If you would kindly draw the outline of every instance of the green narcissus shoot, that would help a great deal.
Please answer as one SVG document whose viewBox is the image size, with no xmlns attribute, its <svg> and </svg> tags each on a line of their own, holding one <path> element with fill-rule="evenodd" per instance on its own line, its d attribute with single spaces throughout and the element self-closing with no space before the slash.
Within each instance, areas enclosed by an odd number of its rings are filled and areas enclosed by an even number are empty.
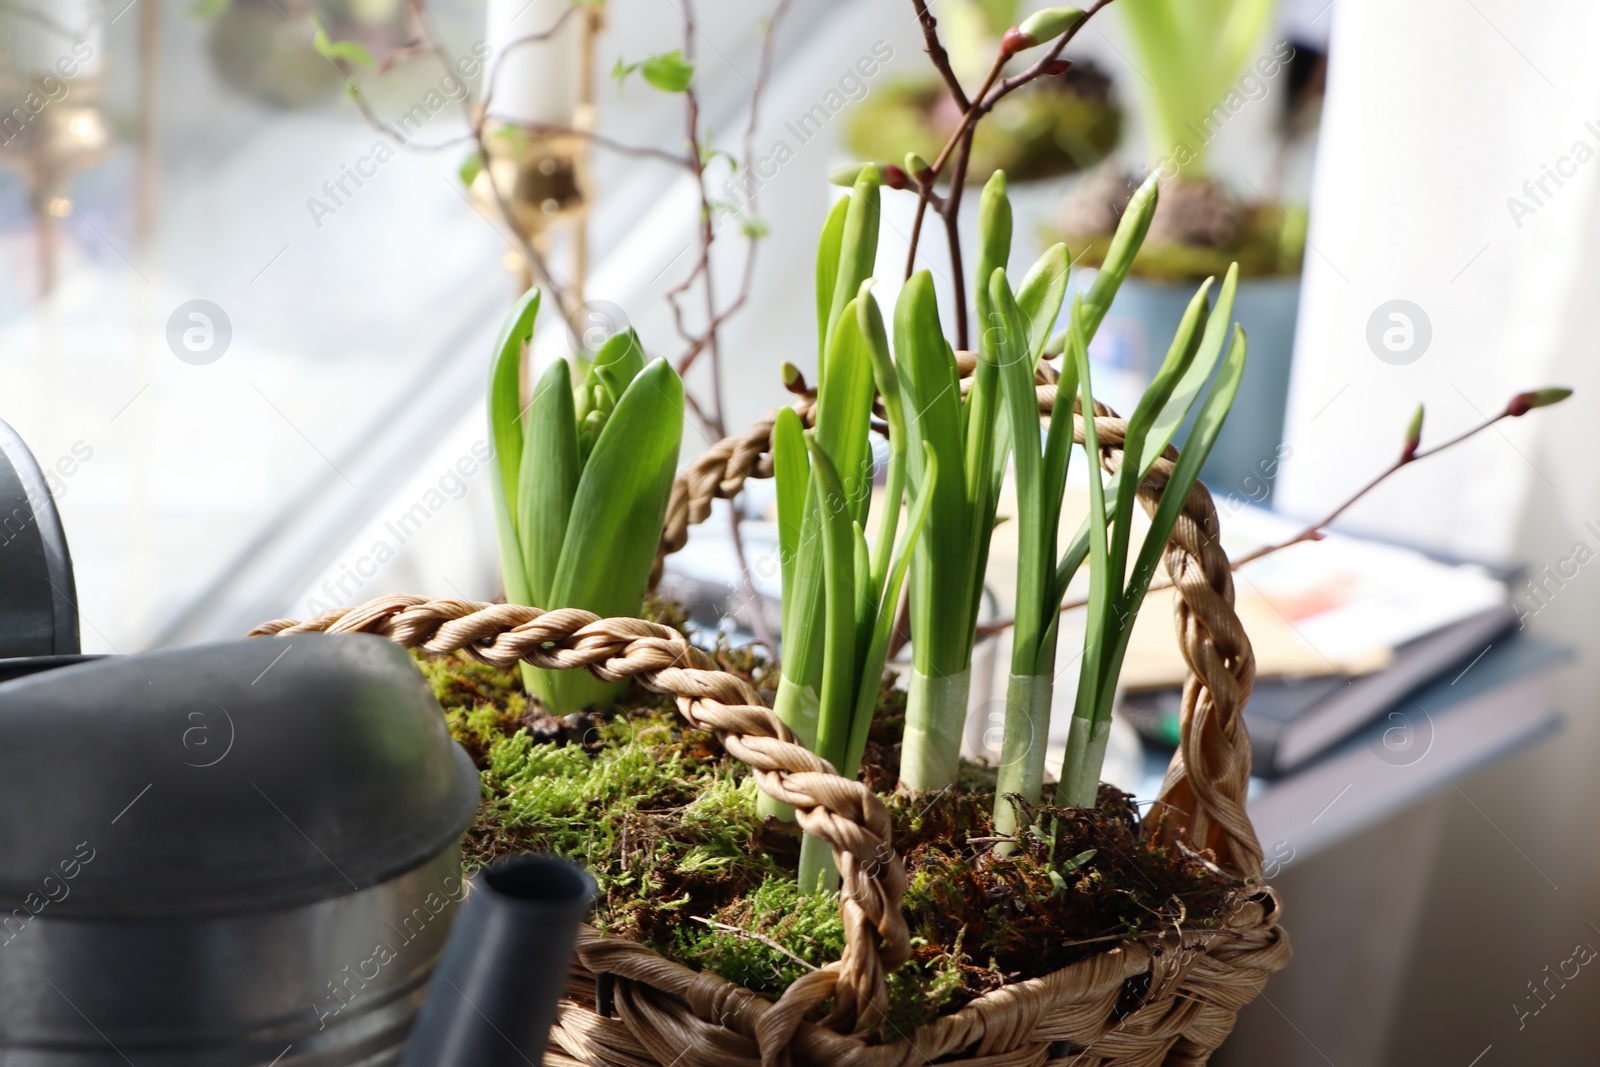
<svg viewBox="0 0 1600 1067">
<path fill-rule="evenodd" d="M 996 321 L 981 357 L 998 365 L 1013 442 L 1018 515 L 1018 563 L 1012 664 L 1008 685 L 1003 748 L 996 793 L 1002 798 L 1014 792 L 1035 801 L 1042 787 L 1043 755 L 1052 698 L 1060 595 L 1054 592 L 1057 532 L 1073 429 L 1071 402 L 1055 404 L 1046 438 L 1041 442 L 1035 380 L 1036 354 L 1019 301 L 1014 298 L 1003 269 L 997 268 L 987 283 Z M 1065 293 L 1068 259 L 1064 245 L 1049 250 L 1022 287 L 1024 296 L 1041 287 L 1047 292 L 1040 309 L 1042 322 L 1054 323 Z M 997 802 L 998 833 L 1010 833 L 1015 827 L 1013 806 L 1003 799 Z M 1067 368 L 1058 384 L 1058 397 L 1072 396 L 1075 370 Z"/>
<path fill-rule="evenodd" d="M 1059 343 L 1066 355 L 1049 432 L 1039 441 L 1032 361 L 1024 364 L 1019 353 L 1007 354 L 1006 340 L 1021 333 L 1031 279 L 1025 283 L 1012 310 L 1003 277 L 992 277 L 990 297 L 1000 319 L 999 362 L 1012 371 L 1003 377 L 1009 418 L 1016 441 L 1019 555 L 1016 622 L 995 816 L 1002 834 L 1016 828 L 1016 810 L 1008 798 L 1012 793 L 1033 804 L 1041 799 L 1061 605 L 1070 582 L 1087 559 L 1091 565 L 1091 594 L 1085 652 L 1069 754 L 1080 791 L 1092 806 L 1109 726 L 1110 703 L 1129 634 L 1150 577 L 1137 572 L 1125 588 L 1136 494 L 1123 491 L 1125 475 L 1136 486 L 1160 457 L 1213 374 L 1228 336 L 1238 272 L 1230 269 L 1213 312 L 1208 300 L 1213 281 L 1208 280 L 1192 299 L 1162 365 L 1128 421 L 1121 465 L 1107 485 L 1098 466 L 1098 443 L 1091 440 L 1084 448 L 1091 461 L 1091 513 L 1058 559 L 1055 553 L 1071 438 L 1071 396 L 1080 392 L 1085 413 L 1093 410 L 1086 351 L 1143 240 L 1158 202 L 1157 186 L 1152 178 L 1134 196 L 1115 235 L 1105 265 L 1087 295 L 1075 300 Z M 1187 449 L 1209 449 L 1214 437 L 1191 436 Z M 1181 503 L 1188 486 L 1173 481 L 1171 490 Z M 1093 438 L 1092 419 L 1086 421 L 1086 436 Z M 1152 568 L 1160 554 L 1151 549 Z"/>
<path fill-rule="evenodd" d="M 900 294 L 895 317 L 895 348 L 908 411 L 907 431 L 915 444 L 927 443 L 944 474 L 931 507 L 927 533 L 913 565 L 910 594 L 912 659 L 900 775 L 902 784 L 913 791 L 937 791 L 955 784 L 970 685 L 970 664 L 990 540 L 1008 446 L 1001 417 L 998 369 L 989 361 L 980 360 L 967 399 L 962 401 L 954 356 L 942 332 L 931 277 L 924 271 L 912 276 Z M 986 185 L 980 198 L 977 278 L 984 279 L 1009 259 L 1013 221 L 1003 172 L 996 172 Z M 976 287 L 980 345 L 989 333 L 992 311 L 985 285 Z M 914 494 L 922 494 L 923 474 L 916 464 L 909 475 Z"/>
<path fill-rule="evenodd" d="M 534 288 L 514 308 L 497 343 L 489 391 L 490 434 L 496 451 L 495 508 L 507 601 L 544 608 L 581 608 L 605 617 L 639 614 L 661 533 L 680 448 L 684 401 L 681 380 L 664 360 L 646 363 L 640 340 L 631 329 L 607 339 L 575 389 L 567 360 L 556 361 L 541 377 L 525 410 L 520 401 L 521 350 L 532 334 L 541 296 Z M 551 671 L 524 665 L 524 681 L 553 715 L 610 702 L 621 688 L 580 671 Z"/>
<path fill-rule="evenodd" d="M 921 468 L 929 491 L 913 505 L 904 530 L 897 536 L 909 447 L 900 390 L 890 357 L 887 335 L 868 281 L 844 308 L 830 343 L 826 383 L 818 395 L 816 431 L 806 436 L 792 412 L 781 414 L 774 438 L 774 470 L 777 478 L 780 540 L 785 556 L 793 551 L 799 567 L 814 567 L 823 593 L 822 613 L 786 619 L 785 639 L 788 650 L 800 643 L 820 648 L 822 663 L 813 750 L 849 778 L 858 773 L 884 670 L 895 613 L 913 549 L 925 523 L 937 478 L 937 460 L 925 451 Z M 883 518 L 870 552 L 863 533 L 872 477 L 871 452 L 865 448 L 875 387 L 882 400 L 889 429 L 890 456 Z M 837 888 L 837 876 L 828 844 L 808 836 L 802 844 L 799 880 L 805 892 Z"/>
<path fill-rule="evenodd" d="M 907 413 L 906 427 L 914 461 L 909 472 L 913 499 L 928 507 L 927 529 L 913 556 L 910 589 L 911 666 L 900 780 L 915 791 L 938 790 L 954 782 L 966 709 L 973 633 L 974 601 L 981 589 L 981 565 L 993 512 L 984 520 L 985 501 L 969 499 L 969 486 L 988 493 L 987 456 L 982 479 L 970 479 L 966 454 L 971 398 L 963 405 L 955 358 L 942 332 L 932 277 L 923 270 L 907 281 L 897 301 L 894 329 L 898 373 Z M 936 482 L 927 476 L 930 460 L 942 474 Z M 992 434 L 993 417 L 985 420 Z"/>
<path fill-rule="evenodd" d="M 913 277 L 902 292 L 896 315 L 896 350 L 909 412 L 908 429 L 913 442 L 929 444 L 946 474 L 931 509 L 927 531 L 913 567 L 911 586 L 912 667 L 901 766 L 901 783 L 915 791 L 935 791 L 955 783 L 968 700 L 971 656 L 1000 487 L 1012 447 L 1014 418 L 1004 417 L 1006 382 L 1022 382 L 1030 415 L 1024 438 L 1038 454 L 1037 404 L 1032 375 L 1064 299 L 1069 263 L 1064 245 L 1052 248 L 1035 264 L 1014 296 L 1002 280 L 1003 296 L 990 285 L 997 272 L 1003 276 L 1011 245 L 1012 218 L 1003 172 L 997 172 L 986 185 L 980 203 L 976 299 L 979 327 L 979 357 L 968 398 L 961 402 L 955 360 L 941 332 L 931 280 L 924 272 Z M 910 473 L 913 492 L 921 492 L 916 468 Z"/>
<path fill-rule="evenodd" d="M 1068 585 L 1083 559 L 1056 561 L 1059 519 L 1072 440 L 1072 398 L 1076 391 L 1077 369 L 1070 359 L 1065 362 L 1047 437 L 1041 443 L 1034 375 L 1046 332 L 1059 314 L 1065 288 L 1067 253 L 1064 245 L 1051 249 L 1025 281 L 1014 302 L 1003 275 L 990 277 L 988 298 L 1001 344 L 985 348 L 985 358 L 998 362 L 1014 449 L 1018 514 L 1019 561 L 1016 582 L 1016 618 L 995 812 L 998 832 L 1009 833 L 1016 828 L 1016 810 L 1009 797 L 1014 793 L 1030 804 L 1040 801 L 1053 696 L 1060 607 Z M 1148 180 L 1131 200 L 1087 300 L 1074 305 L 1073 319 L 1090 337 L 1105 315 L 1148 229 L 1157 203 L 1157 185 Z"/>
<path fill-rule="evenodd" d="M 1090 515 L 1087 526 L 1091 567 L 1087 627 L 1071 730 L 1055 800 L 1062 806 L 1092 807 L 1096 802 L 1116 687 L 1135 619 L 1189 494 L 1225 420 L 1238 389 L 1246 354 L 1245 334 L 1235 323 L 1228 332 L 1237 265 L 1228 272 L 1217 308 L 1207 318 L 1201 343 L 1175 358 L 1184 332 L 1128 423 L 1120 472 L 1137 471 L 1141 477 L 1164 448 L 1171 431 L 1196 399 L 1226 341 L 1227 350 L 1199 410 L 1177 464 L 1167 482 L 1130 572 L 1128 568 L 1136 484 L 1118 484 L 1113 498 L 1097 462 L 1090 462 Z M 1079 304 L 1069 325 L 1068 356 L 1077 368 L 1082 410 L 1093 411 L 1092 384 Z M 1092 417 L 1084 419 L 1086 455 L 1097 458 L 1099 445 Z M 1204 288 L 1190 305 L 1190 315 L 1198 319 L 1205 295 Z"/>
<path fill-rule="evenodd" d="M 1156 209 L 1159 195 L 1158 175 L 1152 172 L 1131 197 L 1109 247 L 1105 259 L 1084 299 L 1084 317 L 1082 327 L 1088 340 L 1092 341 L 1115 296 L 1126 277 L 1147 234 Z M 1064 330 L 1046 345 L 1045 354 L 1052 358 L 1065 352 L 1067 334 Z"/>
<path fill-rule="evenodd" d="M 856 334 L 840 328 L 841 319 L 871 276 L 879 227 L 879 174 L 875 165 L 862 167 L 849 196 L 836 201 L 822 232 L 816 266 L 816 302 L 819 352 L 816 439 L 847 486 L 851 519 L 864 524 L 872 477 L 872 455 L 868 437 L 874 382 L 874 363 Z M 776 428 L 778 443 L 790 446 L 774 459 L 780 523 L 780 555 L 783 579 L 783 651 L 774 711 L 807 747 L 816 749 L 824 664 L 823 632 L 817 622 L 826 610 L 821 536 L 804 536 L 804 531 L 821 531 L 818 501 L 802 450 L 796 450 L 799 421 L 781 418 Z M 762 795 L 761 813 L 792 820 L 793 810 Z M 840 337 L 848 339 L 847 352 L 838 351 Z"/>
</svg>

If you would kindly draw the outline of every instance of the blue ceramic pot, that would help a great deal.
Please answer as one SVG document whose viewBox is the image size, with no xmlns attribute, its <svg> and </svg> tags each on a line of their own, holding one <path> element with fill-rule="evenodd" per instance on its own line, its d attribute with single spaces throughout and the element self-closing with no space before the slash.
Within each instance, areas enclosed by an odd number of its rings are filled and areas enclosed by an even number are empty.
<svg viewBox="0 0 1600 1067">
<path fill-rule="evenodd" d="M 1248 497 L 1261 503 L 1269 499 L 1282 450 L 1283 430 L 1299 300 L 1300 276 L 1240 279 L 1233 316 L 1247 334 L 1248 350 L 1245 372 L 1232 411 L 1202 471 L 1202 480 L 1217 494 Z M 1128 415 L 1165 355 L 1198 284 L 1149 281 L 1132 276 L 1124 281 L 1090 348 L 1096 397 Z M 1097 271 L 1074 271 L 1070 291 L 1086 293 Z M 1181 449 L 1188 431 L 1188 422 L 1180 430 L 1176 442 Z"/>
</svg>

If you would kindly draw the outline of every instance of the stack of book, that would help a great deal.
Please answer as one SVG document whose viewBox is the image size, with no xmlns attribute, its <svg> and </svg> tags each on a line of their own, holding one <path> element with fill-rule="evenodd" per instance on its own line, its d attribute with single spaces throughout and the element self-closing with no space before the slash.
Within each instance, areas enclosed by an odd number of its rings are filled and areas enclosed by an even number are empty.
<svg viewBox="0 0 1600 1067">
<path fill-rule="evenodd" d="M 1526 632 L 1521 623 L 1530 609 L 1514 597 L 1515 572 L 1433 557 L 1408 548 L 1332 533 L 1321 541 L 1298 544 L 1241 568 L 1235 576 L 1239 612 L 1258 654 L 1258 679 L 1244 714 L 1253 754 L 1252 818 L 1265 845 L 1288 839 L 1302 852 L 1375 820 L 1473 768 L 1547 734 L 1560 722 L 1545 693 L 1547 676 L 1568 650 Z M 1142 646 L 1120 710 L 1146 741 L 1153 771 L 1176 741 L 1181 693 L 1171 645 L 1153 632 Z M 1277 515 L 1246 507 L 1223 523 L 1230 556 L 1292 536 L 1295 527 Z M 1338 817 L 1323 819 L 1338 804 Z"/>
</svg>

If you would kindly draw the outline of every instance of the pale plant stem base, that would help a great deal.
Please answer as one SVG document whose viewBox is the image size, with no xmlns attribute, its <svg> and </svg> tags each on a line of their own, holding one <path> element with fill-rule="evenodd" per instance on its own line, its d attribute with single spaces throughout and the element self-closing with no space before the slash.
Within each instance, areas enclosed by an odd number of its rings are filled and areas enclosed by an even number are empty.
<svg viewBox="0 0 1600 1067">
<path fill-rule="evenodd" d="M 785 675 L 780 675 L 778 688 L 774 701 L 774 711 L 807 748 L 815 749 L 820 707 L 818 694 L 814 688 L 801 686 Z M 793 808 L 762 793 L 758 798 L 758 813 L 764 817 L 773 817 L 791 823 L 795 817 Z"/>
<path fill-rule="evenodd" d="M 559 718 L 588 707 L 603 707 L 609 705 L 625 689 L 626 682 L 603 683 L 584 671 L 547 670 L 522 664 L 521 671 L 525 688 L 538 697 L 546 712 Z"/>
<path fill-rule="evenodd" d="M 831 846 L 823 840 L 807 835 L 802 839 L 802 843 L 797 880 L 802 892 L 809 895 L 824 892 L 837 892 L 840 885 L 840 878 L 834 861 Z"/>
<path fill-rule="evenodd" d="M 1100 778 L 1110 734 L 1111 725 L 1109 720 L 1091 724 L 1087 719 L 1075 716 L 1072 721 L 1060 784 L 1057 790 L 1056 801 L 1059 806 L 1093 808 L 1097 801 Z"/>
<path fill-rule="evenodd" d="M 965 727 L 970 683 L 970 668 L 945 676 L 927 676 L 914 668 L 909 678 L 907 713 L 902 746 L 900 782 L 916 792 L 933 792 L 953 786 L 957 780 L 961 742 Z"/>
<path fill-rule="evenodd" d="M 1054 684 L 1054 674 L 1028 675 L 1011 674 L 1008 682 L 1004 734 L 996 788 L 995 825 L 997 834 L 1013 834 L 1019 823 L 1017 808 L 1007 798 L 1008 794 L 1020 794 L 1028 803 L 1037 803 L 1041 799 Z"/>
</svg>

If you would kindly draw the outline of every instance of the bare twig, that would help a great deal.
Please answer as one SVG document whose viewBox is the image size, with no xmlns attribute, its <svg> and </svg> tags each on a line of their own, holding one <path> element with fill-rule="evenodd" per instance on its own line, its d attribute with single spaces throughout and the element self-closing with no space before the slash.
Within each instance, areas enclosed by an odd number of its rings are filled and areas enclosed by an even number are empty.
<svg viewBox="0 0 1600 1067">
<path fill-rule="evenodd" d="M 655 147 L 630 145 L 604 136 L 594 131 L 546 123 L 503 119 L 506 123 L 534 133 L 585 138 L 592 144 L 620 154 L 645 158 L 653 158 L 687 170 L 689 163 L 685 157 Z M 548 29 L 519 38 L 506 46 L 486 78 L 481 110 L 486 115 L 490 115 L 500 73 L 509 54 L 517 48 L 548 40 L 561 30 L 565 22 L 579 7 L 575 4 L 566 8 Z"/>
<path fill-rule="evenodd" d="M 618 154 L 632 157 L 653 159 L 686 170 L 693 170 L 688 158 L 652 146 L 630 145 L 589 130 L 540 122 L 516 122 L 512 124 L 531 133 L 584 138 L 595 146 Z"/>
<path fill-rule="evenodd" d="M 955 176 L 947 200 L 936 208 L 944 223 L 951 264 L 957 350 L 969 349 L 968 321 L 964 269 L 961 250 L 958 221 L 964 190 L 966 170 L 969 162 L 974 130 L 969 130 L 961 140 L 957 154 Z M 987 284 L 985 279 L 978 279 L 978 285 Z"/>
<path fill-rule="evenodd" d="M 1419 451 L 1409 442 L 1397 459 L 1330 512 L 1285 541 L 1257 549 L 1238 558 L 1233 563 L 1234 569 L 1298 543 L 1322 539 L 1323 530 L 1339 518 L 1346 510 L 1396 472 L 1409 464 L 1448 449 L 1476 435 L 1506 418 L 1517 417 L 1524 412 L 1517 410 L 1515 398 L 1505 409 L 1452 438 L 1428 449 Z"/>
<path fill-rule="evenodd" d="M 710 356 L 711 426 L 715 440 L 726 435 L 723 417 L 720 374 L 719 333 L 716 327 L 717 307 L 713 274 L 710 262 L 711 251 L 715 238 L 715 218 L 705 183 L 705 162 L 699 139 L 699 104 L 697 94 L 692 84 L 685 89 L 688 161 L 695 179 L 700 208 L 699 230 L 700 252 L 695 266 L 682 282 L 668 291 L 667 298 L 672 307 L 675 324 L 681 336 L 692 343 L 695 337 L 685 329 L 679 299 L 698 278 L 701 282 L 706 320 L 703 346 Z M 696 27 L 692 0 L 681 0 L 684 23 L 683 58 L 692 65 L 695 58 Z"/>
<path fill-rule="evenodd" d="M 482 108 L 486 113 L 490 108 L 499 75 L 505 64 L 506 59 L 513 51 L 531 44 L 548 41 L 563 29 L 567 20 L 578 11 L 578 5 L 574 4 L 565 8 L 550 26 L 543 30 L 516 39 L 506 45 L 496 60 L 492 69 L 487 72 L 482 103 Z"/>
<path fill-rule="evenodd" d="M 912 0 L 923 30 L 926 51 L 931 61 L 943 78 L 959 109 L 964 112 L 969 109 L 970 103 L 951 66 L 947 52 L 940 41 L 937 32 L 937 21 L 929 10 L 925 0 Z"/>
<path fill-rule="evenodd" d="M 778 0 L 767 22 L 756 79 L 752 90 L 748 117 L 742 143 L 743 161 L 741 165 L 748 191 L 746 206 L 750 215 L 756 216 L 759 196 L 758 176 L 755 171 L 756 149 L 755 141 L 763 92 L 770 78 L 773 56 L 773 42 L 776 28 L 788 11 L 790 0 Z M 753 229 L 747 234 L 746 251 L 738 294 L 709 322 L 704 336 L 690 345 L 677 361 L 676 368 L 681 375 L 687 372 L 699 354 L 706 349 L 709 337 L 715 334 L 727 319 L 743 308 L 748 299 L 752 284 L 761 234 Z"/>
<path fill-rule="evenodd" d="M 762 944 L 783 955 L 794 962 L 811 971 L 817 971 L 819 968 L 800 957 L 773 939 L 765 935 L 710 919 L 698 916 L 690 916 L 690 918 L 720 932 L 727 933 Z"/>
<path fill-rule="evenodd" d="M 605 136 L 595 131 L 549 123 L 499 118 L 505 125 L 514 126 L 530 133 L 581 138 L 598 147 L 623 155 L 641 158 L 651 158 L 685 169 L 689 168 L 688 159 L 672 152 L 650 146 L 631 145 Z M 578 8 L 575 4 L 569 7 L 545 30 L 523 36 L 509 43 L 486 73 L 483 93 L 476 110 L 479 114 L 492 118 L 491 110 L 500 75 L 511 52 L 522 47 L 547 41 L 554 37 Z M 387 135 L 399 146 L 415 151 L 432 152 L 475 140 L 472 132 L 440 142 L 418 145 L 400 136 L 396 130 L 377 116 L 358 83 L 347 78 L 350 94 L 361 113 L 376 130 Z M 418 37 L 386 56 L 377 69 L 380 74 L 387 73 L 403 60 L 434 53 L 425 37 Z M 480 124 L 469 114 L 469 128 Z"/>
<path fill-rule="evenodd" d="M 1084 10 L 1084 17 L 1062 35 L 1048 52 L 1023 72 L 1003 80 L 980 104 L 985 113 L 1002 98 L 1018 88 L 1044 75 L 1059 58 L 1066 46 L 1097 12 L 1109 4 L 1113 0 L 1094 0 Z"/>
<path fill-rule="evenodd" d="M 929 197 L 919 191 L 919 198 L 909 243 L 905 277 L 908 281 L 915 272 L 915 265 L 922 222 L 929 204 Z M 926 188 L 931 190 L 931 181 Z"/>
<path fill-rule="evenodd" d="M 778 0 L 769 19 L 763 38 L 761 56 L 743 141 L 744 171 L 749 190 L 745 208 L 752 217 L 756 215 L 758 204 L 758 176 L 754 169 L 756 154 L 755 134 L 757 130 L 762 92 L 770 76 L 775 28 L 787 11 L 790 0 Z M 749 621 L 754 635 L 773 655 L 779 647 L 767 624 L 761 601 L 756 591 L 740 529 L 740 510 L 742 495 L 729 502 L 730 530 L 741 581 L 742 595 L 750 606 Z M 752 227 L 746 235 L 746 251 L 738 294 L 721 312 L 712 315 L 707 325 L 707 338 L 714 338 L 724 320 L 744 306 L 750 293 L 761 235 Z M 685 367 L 695 358 L 692 352 L 681 361 Z M 709 294 L 709 272 L 707 278 Z"/>
<path fill-rule="evenodd" d="M 557 282 L 545 259 L 533 245 L 530 237 L 517 222 L 508 198 L 493 175 L 484 129 L 487 118 L 486 109 L 475 108 L 470 93 L 462 97 L 463 111 L 477 149 L 484 175 L 504 224 L 511 234 L 532 275 L 540 281 L 555 299 L 572 340 L 576 343 L 581 339 L 580 331 L 572 319 L 564 287 Z M 443 67 L 453 69 L 440 38 L 426 17 L 424 0 L 407 0 L 407 12 L 415 35 Z M 563 11 L 551 33 L 571 12 Z"/>
<path fill-rule="evenodd" d="M 966 139 L 976 121 L 983 116 L 992 105 L 985 106 L 985 96 L 994 84 L 1006 62 L 1010 57 L 1003 52 L 997 56 L 975 98 L 976 102 L 964 108 L 961 121 L 931 165 L 931 169 L 935 175 L 942 171 L 945 163 L 949 161 L 951 154 L 962 141 Z"/>
<path fill-rule="evenodd" d="M 1533 407 L 1527 404 L 1528 392 L 1513 398 L 1501 412 L 1484 420 L 1465 431 L 1431 448 L 1418 450 L 1413 442 L 1407 442 L 1398 458 L 1327 514 L 1284 541 L 1264 546 L 1231 560 L 1233 570 L 1299 543 L 1321 540 L 1326 529 L 1352 506 L 1399 470 L 1417 461 L 1439 453 L 1463 442 L 1505 419 L 1519 417 Z M 977 627 L 977 634 L 984 635 L 1000 633 L 1013 625 L 1014 619 L 1004 619 Z M 1146 594 L 1173 587 L 1170 579 L 1163 578 L 1150 583 Z M 1085 599 L 1063 601 L 1060 611 L 1064 611 L 1085 606 L 1089 602 Z"/>
<path fill-rule="evenodd" d="M 934 207 L 945 224 L 951 254 L 958 346 L 966 347 L 967 329 L 964 274 L 957 228 L 962 189 L 966 181 L 975 124 L 1005 96 L 1049 72 L 1067 45 L 1097 12 L 1113 0 L 1094 0 L 1084 10 L 1084 16 L 1058 38 L 1040 59 L 1022 72 L 1002 79 L 1000 75 L 1011 54 L 1001 49 L 980 88 L 971 98 L 965 96 L 938 36 L 936 21 L 927 9 L 925 0 L 912 0 L 923 30 L 926 52 L 950 90 L 963 115 L 927 172 L 916 177 L 919 201 L 910 239 L 910 252 L 907 263 L 907 278 L 913 271 L 920 233 L 936 182 L 952 159 L 949 200 Z"/>
</svg>

